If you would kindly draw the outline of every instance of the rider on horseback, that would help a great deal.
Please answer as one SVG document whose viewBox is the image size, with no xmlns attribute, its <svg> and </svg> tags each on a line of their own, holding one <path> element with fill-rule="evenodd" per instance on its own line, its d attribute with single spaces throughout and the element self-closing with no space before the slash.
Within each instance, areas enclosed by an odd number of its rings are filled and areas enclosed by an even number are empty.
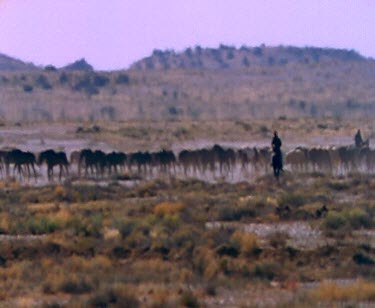
<svg viewBox="0 0 375 308">
<path fill-rule="evenodd" d="M 274 136 L 272 140 L 272 148 L 275 153 L 277 152 L 281 152 L 281 147 L 282 143 L 280 137 L 279 139 L 277 131 L 274 131 Z"/>
<path fill-rule="evenodd" d="M 278 135 L 277 131 L 274 131 L 274 137 L 273 137 L 271 145 L 272 145 L 272 149 L 274 153 L 272 160 L 272 165 L 274 169 L 275 176 L 278 176 L 280 171 L 283 171 L 282 156 L 281 148 L 282 144 L 281 140 Z"/>
<path fill-rule="evenodd" d="M 362 138 L 360 129 L 358 129 L 357 133 L 356 133 L 354 138 L 355 144 L 356 147 L 359 148 L 363 146 L 365 144 Z"/>
</svg>

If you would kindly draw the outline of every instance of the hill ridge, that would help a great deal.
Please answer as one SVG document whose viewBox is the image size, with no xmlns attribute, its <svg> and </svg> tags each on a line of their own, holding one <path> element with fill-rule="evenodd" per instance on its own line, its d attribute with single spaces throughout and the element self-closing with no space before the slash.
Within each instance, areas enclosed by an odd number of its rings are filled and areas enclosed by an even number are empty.
<svg viewBox="0 0 375 308">
<path fill-rule="evenodd" d="M 276 46 L 268 46 L 262 45 L 254 47 L 244 46 L 237 48 L 233 46 L 221 45 L 217 48 L 204 48 L 200 46 L 190 47 L 180 52 L 172 50 L 164 50 L 155 49 L 151 55 L 133 63 L 129 69 L 142 70 L 167 69 L 232 69 L 247 68 L 260 65 L 264 66 L 285 65 L 293 63 L 306 64 L 338 61 L 347 62 L 373 60 L 363 56 L 354 50 L 331 48 L 315 47 Z"/>
</svg>

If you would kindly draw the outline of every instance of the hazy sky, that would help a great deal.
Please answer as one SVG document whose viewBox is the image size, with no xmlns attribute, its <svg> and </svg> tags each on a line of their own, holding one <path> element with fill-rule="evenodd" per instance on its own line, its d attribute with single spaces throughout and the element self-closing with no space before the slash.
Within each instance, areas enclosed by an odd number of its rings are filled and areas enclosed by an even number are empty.
<svg viewBox="0 0 375 308">
<path fill-rule="evenodd" d="M 217 47 L 220 43 L 238 46 L 244 45 L 255 46 L 264 43 L 268 45 L 285 45 L 331 47 L 355 49 L 364 55 L 375 58 L 375 0 L 369 0 L 0 0 L 0 52 L 42 65 L 50 64 L 61 66 L 83 57 L 97 69 L 114 69 L 125 68 L 135 61 L 150 54 L 154 48 L 161 49 L 172 48 L 178 51 L 190 46 Z"/>
</svg>

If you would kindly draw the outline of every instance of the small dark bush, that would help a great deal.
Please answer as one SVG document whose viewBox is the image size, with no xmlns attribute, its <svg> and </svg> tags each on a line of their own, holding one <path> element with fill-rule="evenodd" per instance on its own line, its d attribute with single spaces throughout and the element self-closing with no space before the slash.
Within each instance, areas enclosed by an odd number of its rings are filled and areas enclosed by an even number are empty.
<svg viewBox="0 0 375 308">
<path fill-rule="evenodd" d="M 60 286 L 60 291 L 71 294 L 82 294 L 91 292 L 93 290 L 93 286 L 89 283 L 83 279 L 81 279 L 77 281 L 73 280 L 67 280 L 63 282 Z"/>
<path fill-rule="evenodd" d="M 337 230 L 342 228 L 346 225 L 347 221 L 345 217 L 342 213 L 334 212 L 329 212 L 325 220 L 325 227 L 328 229 L 333 230 Z"/>
<path fill-rule="evenodd" d="M 180 300 L 180 304 L 185 307 L 193 308 L 197 308 L 201 306 L 200 305 L 197 298 L 196 297 L 191 291 L 185 291 L 181 296 Z"/>
<path fill-rule="evenodd" d="M 121 74 L 117 76 L 116 81 L 117 84 L 129 84 L 130 79 L 128 75 L 126 74 Z"/>
<path fill-rule="evenodd" d="M 271 280 L 275 278 L 277 274 L 277 265 L 273 263 L 267 262 L 261 262 L 263 263 L 259 263 L 256 265 L 254 273 L 256 277 L 261 278 L 259 279 Z"/>
<path fill-rule="evenodd" d="M 216 253 L 220 256 L 224 256 L 237 257 L 239 254 L 239 249 L 234 245 L 230 243 L 228 243 L 226 244 L 221 245 L 216 249 Z"/>
<path fill-rule="evenodd" d="M 256 215 L 254 209 L 250 209 L 249 206 L 239 206 L 235 207 L 231 206 L 227 206 L 220 208 L 218 211 L 218 220 L 225 221 L 234 221 L 241 220 L 241 218 L 251 217 L 255 217 Z"/>
<path fill-rule="evenodd" d="M 23 91 L 29 93 L 33 91 L 33 87 L 31 85 L 27 84 L 23 85 Z"/>
<path fill-rule="evenodd" d="M 358 253 L 353 256 L 353 260 L 356 264 L 361 265 L 375 265 L 375 259 L 370 256 L 364 254 L 360 252 L 361 253 Z"/>
<path fill-rule="evenodd" d="M 332 181 L 328 183 L 327 186 L 328 187 L 333 190 L 340 191 L 346 190 L 350 188 L 350 185 L 347 183 L 336 181 Z"/>
<path fill-rule="evenodd" d="M 60 74 L 59 80 L 60 84 L 64 84 L 68 82 L 69 80 L 68 75 L 64 72 Z"/>
<path fill-rule="evenodd" d="M 120 220 L 122 221 L 118 221 L 116 225 L 122 237 L 123 238 L 125 239 L 127 237 L 134 231 L 136 227 L 136 223 L 132 221 Z"/>
<path fill-rule="evenodd" d="M 94 95 L 99 94 L 99 90 L 98 89 L 92 81 L 90 77 L 90 75 L 84 75 L 78 82 L 77 81 L 73 87 L 73 90 L 81 92 L 85 92 L 88 95 Z"/>
<path fill-rule="evenodd" d="M 57 68 L 55 66 L 51 65 L 47 65 L 44 69 L 46 71 L 57 71 Z"/>
<path fill-rule="evenodd" d="M 95 295 L 88 300 L 89 307 L 107 307 L 136 308 L 140 307 L 140 303 L 138 299 L 127 291 L 123 289 L 110 288 L 100 292 Z"/>
<path fill-rule="evenodd" d="M 43 75 L 39 75 L 36 80 L 35 83 L 35 85 L 45 90 L 48 90 L 52 89 L 52 86 L 48 80 L 48 78 L 47 77 Z"/>
<path fill-rule="evenodd" d="M 109 78 L 105 76 L 99 75 L 95 75 L 93 79 L 93 82 L 94 86 L 99 87 L 103 87 L 109 83 Z"/>
<path fill-rule="evenodd" d="M 121 246 L 117 246 L 113 248 L 112 251 L 113 256 L 117 258 L 126 258 L 130 256 L 131 252 L 131 250 L 127 248 Z"/>
</svg>

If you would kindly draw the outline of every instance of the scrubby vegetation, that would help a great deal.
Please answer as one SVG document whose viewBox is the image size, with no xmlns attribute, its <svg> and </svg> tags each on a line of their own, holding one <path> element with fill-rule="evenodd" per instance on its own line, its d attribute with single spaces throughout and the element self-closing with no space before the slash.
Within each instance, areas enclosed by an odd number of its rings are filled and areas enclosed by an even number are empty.
<svg viewBox="0 0 375 308">
<path fill-rule="evenodd" d="M 339 191 L 331 183 L 338 180 L 330 176 L 286 175 L 278 186 L 271 176 L 263 176 L 253 183 L 211 183 L 195 180 L 166 179 L 140 183 L 132 187 L 124 187 L 115 182 L 102 186 L 73 183 L 40 187 L 23 187 L 14 183 L 3 183 L 0 192 L 0 298 L 2 305 L 20 306 L 26 303 L 31 306 L 38 302 L 46 306 L 87 307 L 210 307 L 218 304 L 238 306 L 256 306 L 264 299 L 271 300 L 268 306 L 313 307 L 317 301 L 329 307 L 337 302 L 373 302 L 375 298 L 373 282 L 374 264 L 373 230 L 374 193 L 375 177 L 349 175 L 344 182 L 356 184 Z M 355 193 L 356 201 L 348 203 L 344 197 Z M 329 211 L 317 215 L 324 204 Z M 249 296 L 261 292 L 262 296 Z M 312 282 L 316 287 L 308 287 Z"/>
<path fill-rule="evenodd" d="M 155 50 L 151 56 L 137 62 L 126 71 L 97 72 L 83 59 L 59 69 L 48 66 L 44 69 L 13 60 L 0 54 L 0 89 L 4 103 L 1 110 L 5 117 L 12 121 L 41 121 L 37 116 L 24 119 L 24 114 L 28 112 L 29 102 L 40 102 L 45 110 L 52 115 L 53 120 L 105 120 L 107 116 L 97 111 L 108 105 L 116 109 L 117 119 L 129 120 L 136 119 L 188 119 L 192 120 L 205 119 L 240 119 L 306 117 L 367 118 L 372 119 L 375 113 L 375 92 L 373 87 L 369 86 L 375 79 L 374 71 L 375 61 L 364 57 L 352 50 L 345 50 L 318 48 L 300 48 L 284 46 L 273 47 L 265 46 L 236 48 L 222 45 L 217 48 L 189 48 L 181 52 Z M 314 123 L 321 130 L 329 129 L 325 123 Z M 61 105 L 66 107 L 65 113 L 60 112 Z M 267 127 L 263 127 L 262 132 L 267 133 Z"/>
</svg>

